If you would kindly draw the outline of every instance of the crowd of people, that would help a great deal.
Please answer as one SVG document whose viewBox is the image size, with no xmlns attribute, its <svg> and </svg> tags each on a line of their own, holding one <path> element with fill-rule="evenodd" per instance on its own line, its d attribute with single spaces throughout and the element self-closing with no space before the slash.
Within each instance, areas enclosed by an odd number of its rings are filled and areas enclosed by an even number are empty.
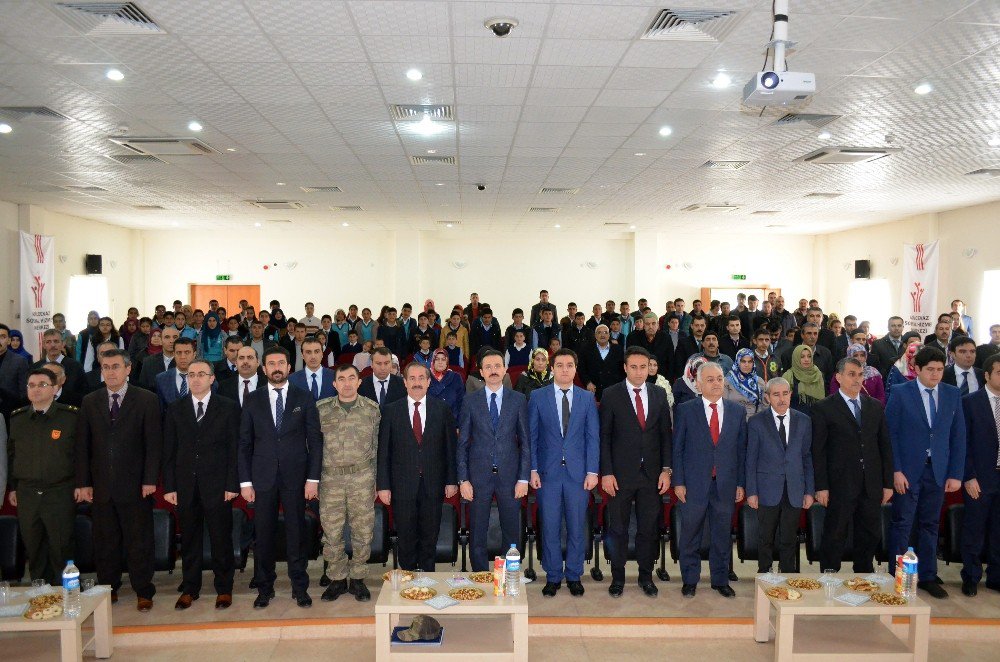
<svg viewBox="0 0 1000 662">
<path fill-rule="evenodd" d="M 208 532 L 217 609 L 230 607 L 233 593 L 233 501 L 253 503 L 255 609 L 273 601 L 280 508 L 293 598 L 300 607 L 309 607 L 305 512 L 317 508 L 323 532 L 324 601 L 349 593 L 359 602 L 371 599 L 365 580 L 375 518 L 372 494 L 393 512 L 397 537 L 396 559 L 402 568 L 433 571 L 443 498 L 469 501 L 472 570 L 488 570 L 487 533 L 491 504 L 496 501 L 504 543 L 520 543 L 519 512 L 530 488 L 537 496 L 545 596 L 555 596 L 564 579 L 571 595 L 581 596 L 588 506 L 595 489 L 605 494 L 605 543 L 612 570 L 610 596 L 623 596 L 630 518 L 634 509 L 638 588 L 649 597 L 659 593 L 652 579 L 662 498 L 671 489 L 678 503 L 682 596 L 694 597 L 700 577 L 702 536 L 709 530 L 711 589 L 732 598 L 730 529 L 733 510 L 743 500 L 759 517 L 759 571 L 794 572 L 799 513 L 817 503 L 826 508 L 820 567 L 839 571 L 849 527 L 853 526 L 853 570 L 870 573 L 881 536 L 881 505 L 892 502 L 889 556 L 904 552 L 914 537 L 920 561 L 919 588 L 938 599 L 948 596 L 936 573 L 939 513 L 946 493 L 962 490 L 964 499 L 962 592 L 974 596 L 983 574 L 982 553 L 988 549 L 987 588 L 1000 591 L 1000 324 L 992 325 L 988 341 L 977 345 L 963 302 L 956 300 L 927 337 L 905 331 L 902 317 L 890 317 L 886 336 L 874 337 L 868 321 L 825 313 L 816 301 L 801 300 L 793 311 L 776 292 L 730 302 L 672 299 L 658 315 L 646 301 L 594 304 L 589 317 L 572 302 L 562 317 L 544 289 L 529 310 L 515 308 L 506 327 L 477 293 L 442 316 L 429 298 L 415 316 L 411 304 L 374 311 L 354 305 L 317 317 L 310 302 L 299 319 L 286 316 L 277 300 L 259 312 L 245 300 L 231 313 L 212 300 L 204 311 L 176 301 L 144 317 L 133 307 L 121 324 L 92 310 L 85 329 L 73 334 L 57 313 L 35 360 L 18 331 L 0 323 L 0 436 L 10 462 L 0 462 L 0 493 L 16 508 L 31 577 L 58 583 L 63 564 L 74 555 L 73 523 L 78 504 L 91 504 L 97 579 L 118 593 L 126 569 L 141 612 L 153 605 L 153 494 L 157 493 L 176 509 L 184 574 L 176 609 L 188 609 L 202 589 L 203 530 Z M 348 559 L 342 532 L 349 521 L 352 556 Z"/>
</svg>

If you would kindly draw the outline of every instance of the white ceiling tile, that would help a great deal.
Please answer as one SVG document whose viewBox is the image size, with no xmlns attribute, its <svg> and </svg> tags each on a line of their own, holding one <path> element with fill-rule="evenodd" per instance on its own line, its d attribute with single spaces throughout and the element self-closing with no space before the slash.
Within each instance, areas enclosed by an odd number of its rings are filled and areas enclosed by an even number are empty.
<svg viewBox="0 0 1000 662">
<path fill-rule="evenodd" d="M 340 35 L 313 35 L 291 34 L 270 37 L 274 45 L 287 62 L 322 62 L 336 64 L 346 62 L 366 62 L 367 58 L 359 38 L 354 34 Z"/>
<path fill-rule="evenodd" d="M 291 67 L 303 85 L 310 86 L 374 86 L 377 82 L 371 67 L 368 63 L 360 62 L 349 62 L 332 66 L 327 63 L 293 63 Z"/>
<path fill-rule="evenodd" d="M 345 3 L 335 0 L 245 0 L 245 4 L 265 32 L 272 35 L 308 36 L 315 35 L 337 35 L 352 34 L 354 30 L 351 18 L 347 11 Z"/>
<path fill-rule="evenodd" d="M 484 36 L 482 37 L 453 37 L 454 49 L 454 62 L 461 63 L 508 64 L 534 64 L 542 40 L 529 38 L 507 39 L 500 39 Z"/>
<path fill-rule="evenodd" d="M 469 104 L 476 105 L 511 105 L 520 106 L 524 101 L 527 92 L 526 88 L 504 88 L 482 87 L 456 87 L 456 100 L 461 105 Z"/>
<path fill-rule="evenodd" d="M 608 89 L 601 93 L 594 102 L 594 106 L 606 106 L 636 108 L 652 108 L 660 105 L 672 93 L 664 91 L 626 90 L 619 89 L 613 90 Z"/>
<path fill-rule="evenodd" d="M 558 106 L 588 106 L 593 103 L 599 94 L 599 90 L 591 89 L 565 89 L 537 88 L 533 87 L 529 91 L 525 103 L 529 105 Z"/>
<path fill-rule="evenodd" d="M 451 49 L 448 41 L 437 38 L 401 35 L 380 35 L 378 36 L 364 36 L 363 42 L 372 62 L 391 62 L 408 64 L 414 62 L 447 63 L 451 61 Z"/>
<path fill-rule="evenodd" d="M 588 40 L 566 39 L 545 39 L 538 60 L 539 65 L 565 66 L 570 65 L 595 66 L 613 66 L 617 64 L 631 42 L 622 40 L 617 41 L 593 39 Z"/>
<path fill-rule="evenodd" d="M 575 66 L 536 66 L 532 80 L 533 87 L 564 88 L 603 88 L 609 76 L 613 70 L 611 67 Z"/>
<path fill-rule="evenodd" d="M 154 20 L 170 33 L 185 35 L 247 35 L 260 33 L 260 29 L 240 0 L 187 0 L 180 2 L 173 0 L 142 0 L 141 5 Z"/>
</svg>

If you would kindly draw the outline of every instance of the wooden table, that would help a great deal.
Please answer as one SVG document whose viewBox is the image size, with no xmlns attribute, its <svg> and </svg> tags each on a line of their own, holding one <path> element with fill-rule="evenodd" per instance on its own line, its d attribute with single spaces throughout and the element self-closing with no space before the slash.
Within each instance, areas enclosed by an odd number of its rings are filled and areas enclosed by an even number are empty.
<svg viewBox="0 0 1000 662">
<path fill-rule="evenodd" d="M 0 618 L 0 632 L 21 632 L 58 631 L 60 636 L 61 657 L 62 662 L 78 662 L 82 660 L 84 650 L 93 647 L 96 658 L 111 658 L 113 650 L 110 591 L 96 595 L 81 595 L 81 614 L 74 619 L 69 619 L 63 616 L 48 620 L 26 620 L 23 616 Z M 6 605 L 25 603 L 30 600 L 24 594 L 27 588 L 10 588 Z M 84 644 L 82 625 L 93 616 L 93 634 Z"/>
<path fill-rule="evenodd" d="M 755 583 L 754 631 L 755 641 L 763 643 L 769 641 L 771 629 L 775 630 L 775 660 L 779 662 L 834 660 L 855 660 L 862 656 L 865 660 L 926 662 L 928 654 L 930 607 L 919 598 L 913 598 L 904 606 L 885 606 L 869 601 L 855 607 L 836 600 L 826 600 L 824 589 L 810 591 L 802 590 L 803 599 L 794 601 L 780 601 L 769 598 L 763 591 L 773 586 L 758 579 Z M 890 627 L 894 616 L 909 616 L 909 628 L 905 640 L 897 637 Z M 842 581 L 857 575 L 845 573 L 836 576 Z M 807 576 L 791 573 L 780 573 L 787 578 Z"/>
<path fill-rule="evenodd" d="M 509 661 L 524 662 L 528 660 L 528 608 L 525 585 L 517 597 L 494 597 L 492 585 L 475 584 L 487 593 L 479 600 L 460 603 L 442 610 L 436 610 L 422 602 L 404 599 L 385 581 L 375 607 L 376 661 L 381 662 L 401 660 L 450 660 Z M 429 615 L 439 621 L 445 630 L 442 646 L 402 646 L 389 644 L 393 627 L 408 626 L 416 614 Z M 438 582 L 433 587 L 439 595 L 448 593 L 452 588 L 445 582 L 452 577 L 452 573 L 421 573 L 420 577 L 429 577 Z M 401 589 L 410 585 L 407 581 L 401 585 Z"/>
</svg>

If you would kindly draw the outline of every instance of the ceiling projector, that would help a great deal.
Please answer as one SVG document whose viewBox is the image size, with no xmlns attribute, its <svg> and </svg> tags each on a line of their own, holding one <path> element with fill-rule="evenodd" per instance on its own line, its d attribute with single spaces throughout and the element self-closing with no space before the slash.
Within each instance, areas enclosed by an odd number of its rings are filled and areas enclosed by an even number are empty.
<svg viewBox="0 0 1000 662">
<path fill-rule="evenodd" d="M 815 93 L 816 85 L 816 79 L 814 74 L 810 73 L 783 71 L 768 71 L 758 73 L 746 83 L 743 93 L 743 101 L 745 105 L 758 107 L 771 106 L 784 106 L 802 103 Z"/>
</svg>

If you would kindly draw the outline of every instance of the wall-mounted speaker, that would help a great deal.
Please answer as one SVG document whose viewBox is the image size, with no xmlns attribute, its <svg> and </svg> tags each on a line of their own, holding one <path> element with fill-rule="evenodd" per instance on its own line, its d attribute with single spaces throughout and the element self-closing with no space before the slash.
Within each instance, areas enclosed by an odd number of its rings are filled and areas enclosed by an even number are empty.
<svg viewBox="0 0 1000 662">
<path fill-rule="evenodd" d="M 855 279 L 866 279 L 870 278 L 871 272 L 871 264 L 870 260 L 855 260 Z"/>
<path fill-rule="evenodd" d="M 103 273 L 102 260 L 102 255 L 87 254 L 85 257 L 85 271 L 87 275 L 99 275 Z"/>
</svg>

